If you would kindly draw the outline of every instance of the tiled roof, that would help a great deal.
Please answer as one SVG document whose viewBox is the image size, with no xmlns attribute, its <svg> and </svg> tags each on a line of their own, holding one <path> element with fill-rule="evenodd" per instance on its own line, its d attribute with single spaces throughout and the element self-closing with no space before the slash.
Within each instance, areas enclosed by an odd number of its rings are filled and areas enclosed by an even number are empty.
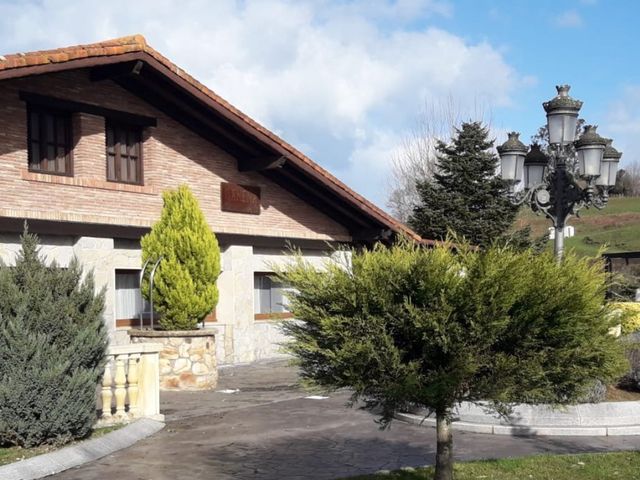
<svg viewBox="0 0 640 480">
<path fill-rule="evenodd" d="M 305 155 L 223 99 L 151 47 L 147 43 L 143 35 L 133 35 L 102 42 L 48 50 L 0 56 L 0 78 L 15 77 L 37 73 L 46 68 L 60 65 L 60 69 L 81 67 L 77 63 L 87 59 L 115 57 L 127 54 L 143 53 L 149 55 L 161 65 L 196 89 L 213 102 L 227 111 L 237 123 L 255 131 L 259 137 L 264 137 L 280 147 L 288 153 L 288 158 L 300 163 L 317 178 L 322 179 L 325 184 L 329 183 L 335 190 L 362 210 L 380 221 L 392 230 L 420 241 L 419 235 L 348 187 Z M 432 241 L 424 240 L 427 244 Z"/>
</svg>

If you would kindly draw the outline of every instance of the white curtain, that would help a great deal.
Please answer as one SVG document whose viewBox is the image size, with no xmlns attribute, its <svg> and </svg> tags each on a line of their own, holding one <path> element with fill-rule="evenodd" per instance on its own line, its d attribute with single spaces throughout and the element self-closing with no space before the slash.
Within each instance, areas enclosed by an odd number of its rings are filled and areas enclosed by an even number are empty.
<svg viewBox="0 0 640 480">
<path fill-rule="evenodd" d="M 139 284 L 139 272 L 116 272 L 116 319 L 134 319 L 139 317 L 141 306 Z"/>
<path fill-rule="evenodd" d="M 256 273 L 254 277 L 254 309 L 255 313 L 280 313 L 288 311 L 288 303 L 286 294 L 291 288 L 281 283 L 271 280 L 270 276 L 274 274 Z"/>
</svg>

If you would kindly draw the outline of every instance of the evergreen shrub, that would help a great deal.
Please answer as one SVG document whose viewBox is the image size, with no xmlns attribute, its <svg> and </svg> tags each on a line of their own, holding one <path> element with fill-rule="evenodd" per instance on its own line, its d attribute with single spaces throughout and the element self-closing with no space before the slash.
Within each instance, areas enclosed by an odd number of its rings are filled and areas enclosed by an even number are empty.
<svg viewBox="0 0 640 480">
<path fill-rule="evenodd" d="M 617 314 L 621 325 L 622 334 L 625 335 L 640 331 L 640 302 L 618 302 L 611 304 Z"/>
<path fill-rule="evenodd" d="M 457 129 L 451 143 L 437 142 L 437 167 L 432 179 L 420 181 L 416 184 L 420 199 L 408 221 L 410 226 L 424 238 L 445 240 L 451 230 L 474 245 L 486 247 L 492 242 L 505 236 L 510 242 L 521 244 L 525 248 L 531 244 L 530 232 L 526 230 L 521 231 L 514 235 L 508 233 L 515 220 L 518 208 L 511 203 L 507 197 L 507 184 L 495 174 L 499 164 L 498 156 L 493 152 L 493 140 L 489 138 L 489 129 L 478 122 L 465 122 Z"/>
<path fill-rule="evenodd" d="M 579 402 L 598 379 L 606 383 L 618 379 L 628 368 L 621 343 L 608 332 L 614 322 L 605 303 L 606 279 L 602 263 L 567 254 L 560 265 L 550 253 L 539 254 L 530 249 L 522 252 L 492 244 L 486 250 L 474 249 L 463 243 L 438 245 L 428 249 L 406 242 L 388 248 L 379 244 L 370 250 L 352 250 L 350 262 L 330 263 L 324 268 L 317 268 L 298 255 L 278 275 L 292 287 L 288 301 L 297 321 L 284 323 L 290 341 L 285 347 L 295 358 L 305 382 L 330 389 L 351 388 L 354 397 L 378 413 L 383 424 L 392 420 L 396 412 L 418 406 L 436 413 L 437 433 L 436 478 L 452 478 L 451 418 L 459 402 L 490 402 L 488 406 L 505 415 L 513 403 L 561 405 Z"/>
<path fill-rule="evenodd" d="M 193 330 L 216 306 L 218 299 L 217 278 L 220 272 L 220 249 L 216 238 L 207 222 L 195 196 L 188 186 L 184 185 L 173 191 L 167 191 L 163 193 L 164 204 L 160 219 L 152 228 L 151 232 L 143 237 L 141 241 L 143 262 L 149 259 L 154 262 L 162 256 L 162 260 L 155 274 L 153 295 L 154 307 L 160 315 L 159 324 L 164 330 Z M 148 299 L 150 292 L 148 275 L 143 279 L 142 292 Z"/>
<path fill-rule="evenodd" d="M 96 390 L 103 374 L 107 342 L 107 332 L 103 321 L 104 293 L 95 294 L 92 273 L 84 277 L 77 261 L 73 260 L 68 268 L 45 264 L 39 253 L 37 237 L 25 231 L 22 237 L 22 247 L 17 257 L 15 267 L 0 265 L 0 445 L 15 445 L 25 447 L 65 442 L 88 435 L 96 419 Z"/>
</svg>

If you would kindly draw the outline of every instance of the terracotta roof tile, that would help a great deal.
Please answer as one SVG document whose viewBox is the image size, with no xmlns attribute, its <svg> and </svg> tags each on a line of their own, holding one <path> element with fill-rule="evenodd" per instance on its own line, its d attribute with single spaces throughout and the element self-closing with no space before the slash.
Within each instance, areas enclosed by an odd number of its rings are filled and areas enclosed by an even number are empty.
<svg viewBox="0 0 640 480">
<path fill-rule="evenodd" d="M 147 44 L 146 39 L 140 34 L 95 43 L 26 53 L 11 54 L 0 56 L 0 75 L 4 71 L 36 66 L 63 63 L 92 57 L 107 57 L 139 52 L 147 54 L 163 66 L 185 81 L 218 105 L 223 107 L 240 122 L 252 127 L 256 131 L 265 136 L 315 173 L 331 183 L 345 195 L 351 199 L 353 203 L 366 212 L 380 219 L 389 227 L 414 239 L 423 241 L 427 243 L 434 243 L 429 240 L 422 240 L 416 233 L 348 187 L 297 149 L 255 121 L 209 89 Z"/>
</svg>

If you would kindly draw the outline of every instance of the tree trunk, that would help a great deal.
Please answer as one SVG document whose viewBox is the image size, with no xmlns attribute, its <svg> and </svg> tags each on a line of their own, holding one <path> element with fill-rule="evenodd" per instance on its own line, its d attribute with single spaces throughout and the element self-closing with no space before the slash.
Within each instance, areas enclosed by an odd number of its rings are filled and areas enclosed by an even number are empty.
<svg viewBox="0 0 640 480">
<path fill-rule="evenodd" d="M 437 444 L 437 449 L 435 475 L 434 480 L 453 480 L 453 458 L 452 454 L 453 444 L 450 415 L 448 411 L 444 413 L 436 412 Z"/>
</svg>

